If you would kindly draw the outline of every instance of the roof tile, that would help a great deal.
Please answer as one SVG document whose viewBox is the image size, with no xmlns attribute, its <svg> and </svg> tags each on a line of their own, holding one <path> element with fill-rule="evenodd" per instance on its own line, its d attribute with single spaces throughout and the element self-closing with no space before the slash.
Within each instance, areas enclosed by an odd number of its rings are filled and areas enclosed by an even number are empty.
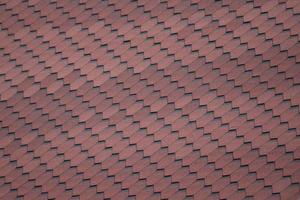
<svg viewBox="0 0 300 200">
<path fill-rule="evenodd" d="M 3 65 L 0 90 L 2 103 L 0 104 L 2 133 L 1 175 L 6 182 L 0 188 L 2 197 L 10 199 L 24 195 L 24 199 L 31 198 L 111 198 L 122 199 L 127 198 L 150 199 L 171 198 L 177 199 L 206 197 L 210 199 L 243 199 L 247 197 L 262 198 L 289 198 L 298 192 L 298 160 L 299 139 L 297 135 L 298 125 L 298 73 L 297 69 L 299 42 L 297 23 L 298 1 L 273 1 L 263 2 L 231 1 L 216 2 L 210 1 L 193 1 L 188 4 L 178 0 L 161 2 L 141 1 L 137 2 L 121 1 L 100 2 L 89 0 L 77 3 L 71 1 L 54 3 L 30 1 L 28 5 L 17 1 L 3 2 L 1 17 L 4 29 L 1 33 L 3 56 L 0 61 Z M 35 13 L 33 9 L 39 9 L 41 13 Z"/>
</svg>

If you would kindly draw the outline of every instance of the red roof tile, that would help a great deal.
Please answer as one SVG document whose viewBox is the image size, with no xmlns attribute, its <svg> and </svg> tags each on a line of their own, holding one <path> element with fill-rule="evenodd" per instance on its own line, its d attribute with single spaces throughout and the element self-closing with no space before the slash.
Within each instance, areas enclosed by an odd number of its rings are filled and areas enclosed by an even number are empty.
<svg viewBox="0 0 300 200">
<path fill-rule="evenodd" d="M 299 136 L 299 105 L 300 101 L 299 72 L 299 2 L 294 0 L 266 1 L 181 1 L 177 0 L 159 1 L 100 1 L 91 0 L 79 2 L 67 1 L 32 1 L 25 3 L 17 0 L 1 2 L 0 61 L 0 131 L 0 198 L 7 199 L 68 199 L 75 198 L 86 199 L 103 198 L 122 199 L 242 199 L 246 198 L 263 199 L 297 199 L 299 195 L 300 174 L 299 155 L 300 143 Z"/>
</svg>

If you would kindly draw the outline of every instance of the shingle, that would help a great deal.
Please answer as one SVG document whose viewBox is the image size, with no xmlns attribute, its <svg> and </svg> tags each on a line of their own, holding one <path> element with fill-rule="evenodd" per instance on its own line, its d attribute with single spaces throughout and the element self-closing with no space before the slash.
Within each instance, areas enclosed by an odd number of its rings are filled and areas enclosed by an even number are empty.
<svg viewBox="0 0 300 200">
<path fill-rule="evenodd" d="M 246 197 L 263 198 L 289 198 L 299 193 L 298 162 L 299 138 L 297 132 L 299 128 L 298 97 L 298 61 L 299 41 L 297 25 L 298 5 L 296 1 L 271 1 L 265 2 L 231 1 L 216 2 L 200 1 L 141 1 L 137 2 L 121 1 L 100 2 L 93 0 L 79 2 L 70 1 L 53 3 L 44 1 L 33 2 L 4 1 L 0 19 L 3 28 L 0 37 L 3 41 L 0 47 L 3 52 L 0 85 L 2 139 L 0 145 L 3 150 L 1 157 L 1 175 L 6 182 L 0 186 L 0 196 L 8 199 L 23 195 L 28 198 L 52 198 L 121 198 L 156 199 L 163 198 L 182 199 L 190 197 L 216 199 L 222 198 L 241 199 Z"/>
</svg>

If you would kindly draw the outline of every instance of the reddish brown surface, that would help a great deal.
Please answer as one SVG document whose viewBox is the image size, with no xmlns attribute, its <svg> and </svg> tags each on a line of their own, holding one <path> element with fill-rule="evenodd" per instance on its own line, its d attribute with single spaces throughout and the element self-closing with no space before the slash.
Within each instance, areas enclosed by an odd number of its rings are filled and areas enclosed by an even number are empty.
<svg viewBox="0 0 300 200">
<path fill-rule="evenodd" d="M 299 112 L 300 96 L 300 0 L 259 0 L 255 1 L 235 0 L 212 1 L 208 0 L 102 0 L 1 0 L 0 11 L 1 28 L 0 37 L 0 101 L 0 199 L 110 199 L 279 199 L 298 199 L 300 177 L 300 116 Z"/>
</svg>

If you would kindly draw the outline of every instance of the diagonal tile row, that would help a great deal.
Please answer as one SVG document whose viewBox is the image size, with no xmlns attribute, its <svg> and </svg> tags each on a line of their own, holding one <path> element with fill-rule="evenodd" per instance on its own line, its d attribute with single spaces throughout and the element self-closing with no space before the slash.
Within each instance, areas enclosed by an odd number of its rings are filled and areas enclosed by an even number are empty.
<svg viewBox="0 0 300 200">
<path fill-rule="evenodd" d="M 6 199 L 22 198 L 27 199 L 67 199 L 71 198 L 94 199 L 169 199 L 242 199 L 246 198 L 267 199 L 271 198 L 296 199 L 299 192 L 300 171 L 299 102 L 300 98 L 299 71 L 299 3 L 295 1 L 138 1 L 36 1 L 10 1 L 1 3 L 1 57 L 0 116 L 1 128 L 0 197 Z"/>
</svg>

